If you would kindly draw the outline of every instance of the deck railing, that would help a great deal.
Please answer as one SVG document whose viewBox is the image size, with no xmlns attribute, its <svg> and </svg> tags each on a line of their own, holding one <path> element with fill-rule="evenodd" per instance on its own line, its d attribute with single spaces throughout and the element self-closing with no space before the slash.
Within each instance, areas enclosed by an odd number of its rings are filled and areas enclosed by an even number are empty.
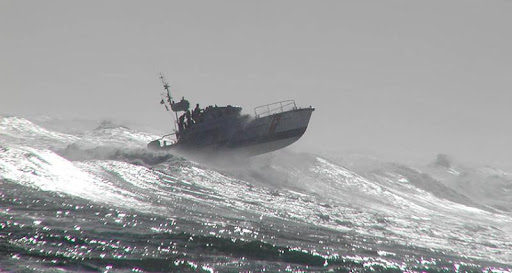
<svg viewBox="0 0 512 273">
<path fill-rule="evenodd" d="M 173 133 L 167 134 L 158 139 L 163 146 L 175 144 L 176 143 L 178 138 L 177 137 L 177 133 L 175 132 Z M 171 137 L 174 136 L 174 138 Z"/>
<path fill-rule="evenodd" d="M 282 101 L 264 105 L 254 108 L 255 116 L 257 118 L 258 118 L 275 114 L 291 110 L 293 110 L 297 109 L 296 105 L 294 100 L 284 100 L 286 101 Z"/>
</svg>

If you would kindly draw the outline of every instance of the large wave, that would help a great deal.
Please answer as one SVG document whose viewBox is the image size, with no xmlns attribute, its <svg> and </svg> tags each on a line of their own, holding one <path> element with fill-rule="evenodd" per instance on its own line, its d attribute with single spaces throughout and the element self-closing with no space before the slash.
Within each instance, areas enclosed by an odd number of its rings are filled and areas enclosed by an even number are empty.
<svg viewBox="0 0 512 273">
<path fill-rule="evenodd" d="M 145 149 L 145 144 L 157 136 L 106 123 L 94 129 L 71 133 L 56 132 L 39 126 L 24 118 L 0 117 L 0 181 L 40 191 L 87 200 L 100 204 L 153 214 L 174 219 L 185 219 L 194 223 L 214 223 L 207 229 L 199 229 L 193 225 L 182 225 L 180 230 L 192 236 L 207 236 L 210 232 L 221 235 L 225 233 L 228 226 L 245 228 L 233 228 L 229 233 L 261 240 L 266 238 L 261 230 L 267 228 L 282 232 L 278 226 L 298 226 L 286 232 L 291 233 L 314 227 L 350 235 L 351 245 L 364 246 L 386 244 L 385 255 L 399 255 L 400 246 L 411 246 L 503 263 L 512 263 L 512 218 L 505 208 L 481 199 L 474 189 L 480 188 L 474 180 L 484 177 L 495 190 L 511 187 L 506 173 L 488 175 L 464 174 L 474 179 L 454 179 L 452 168 L 448 174 L 438 168 L 427 168 L 423 171 L 394 163 L 368 164 L 364 171 L 347 169 L 334 159 L 312 154 L 284 151 L 244 160 L 217 159 L 214 164 L 197 158 L 191 160 L 179 155 L 152 152 Z M 272 241 L 292 247 L 305 247 L 306 243 L 298 241 L 294 244 L 278 236 Z M 334 243 L 331 233 L 327 238 L 313 240 Z M 503 200 L 510 200 L 512 194 L 502 193 Z"/>
</svg>

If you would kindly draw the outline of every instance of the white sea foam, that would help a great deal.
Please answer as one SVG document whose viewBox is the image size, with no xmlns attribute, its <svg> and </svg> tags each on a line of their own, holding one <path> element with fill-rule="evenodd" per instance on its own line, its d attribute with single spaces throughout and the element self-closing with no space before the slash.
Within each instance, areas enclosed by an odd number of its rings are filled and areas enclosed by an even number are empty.
<svg viewBox="0 0 512 273">
<path fill-rule="evenodd" d="M 231 231 L 224 227 L 235 219 L 241 219 L 262 225 L 269 221 L 278 221 L 325 228 L 339 232 L 348 232 L 401 244 L 457 253 L 461 255 L 512 263 L 512 218 L 505 212 L 489 210 L 469 202 L 455 194 L 442 197 L 444 187 L 417 170 L 382 164 L 377 172 L 359 173 L 319 156 L 278 153 L 272 157 L 262 157 L 234 164 L 229 168 L 211 167 L 183 159 L 156 164 L 146 164 L 142 161 L 133 162 L 126 159 L 141 156 L 142 151 L 132 150 L 126 155 L 116 157 L 92 155 L 76 161 L 61 156 L 49 147 L 37 143 L 43 139 L 66 144 L 70 142 L 98 149 L 106 145 L 116 147 L 115 154 L 123 144 L 133 147 L 140 146 L 153 139 L 151 135 L 119 127 L 84 132 L 75 136 L 50 131 L 19 118 L 1 118 L 0 134 L 8 135 L 0 148 L 0 178 L 25 186 L 147 212 L 154 212 L 168 217 L 181 216 L 204 222 L 214 221 L 226 233 L 237 233 L 241 236 L 260 236 L 256 229 L 238 226 Z M 378 255 L 389 256 L 392 251 L 380 251 Z M 389 265 L 383 259 L 382 264 Z"/>
</svg>

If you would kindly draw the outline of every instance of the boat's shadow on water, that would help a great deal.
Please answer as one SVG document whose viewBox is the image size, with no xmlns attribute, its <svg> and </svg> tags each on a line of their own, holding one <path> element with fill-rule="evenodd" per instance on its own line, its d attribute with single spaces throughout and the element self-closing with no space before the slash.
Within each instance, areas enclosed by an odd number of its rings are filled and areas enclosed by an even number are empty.
<svg viewBox="0 0 512 273">
<path fill-rule="evenodd" d="M 291 152 L 281 151 L 255 156 L 248 156 L 244 153 L 239 153 L 230 151 L 221 153 L 174 153 L 175 157 L 183 158 L 197 164 L 225 175 L 254 185 L 263 186 L 268 186 L 272 188 L 292 188 L 299 189 L 297 181 L 284 170 L 279 167 L 283 161 L 296 160 L 299 155 Z"/>
</svg>

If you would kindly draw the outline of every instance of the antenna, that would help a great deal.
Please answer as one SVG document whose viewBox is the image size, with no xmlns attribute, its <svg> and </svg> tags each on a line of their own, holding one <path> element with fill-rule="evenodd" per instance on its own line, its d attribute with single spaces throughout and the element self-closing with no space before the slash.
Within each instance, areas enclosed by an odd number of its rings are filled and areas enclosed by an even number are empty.
<svg viewBox="0 0 512 273">
<path fill-rule="evenodd" d="M 167 93 L 166 93 L 169 104 L 173 103 L 172 102 L 172 97 L 170 91 L 170 86 L 169 84 L 164 77 L 162 73 L 160 73 L 160 79 L 163 86 Z"/>
<path fill-rule="evenodd" d="M 166 95 L 168 103 L 171 107 L 172 109 L 173 101 L 170 90 L 170 85 L 166 80 L 163 74 L 163 73 L 160 72 L 159 77 L 163 86 L 164 90 L 166 90 Z M 177 126 L 178 116 L 176 111 L 175 113 L 175 120 L 173 121 L 175 129 L 174 130 L 176 133 L 177 131 Z M 162 98 L 161 104 L 164 104 L 165 107 L 168 112 L 169 110 L 169 108 L 167 104 L 166 105 L 165 102 Z"/>
</svg>

